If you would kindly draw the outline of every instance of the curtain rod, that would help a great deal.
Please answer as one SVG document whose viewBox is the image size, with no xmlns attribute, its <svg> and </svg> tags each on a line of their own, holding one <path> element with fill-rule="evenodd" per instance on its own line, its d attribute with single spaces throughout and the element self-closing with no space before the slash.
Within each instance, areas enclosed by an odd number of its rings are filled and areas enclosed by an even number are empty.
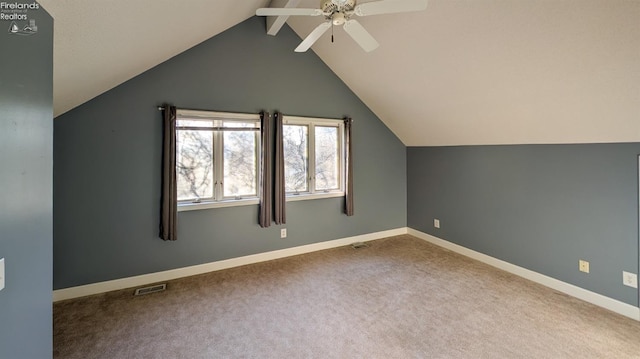
<svg viewBox="0 0 640 359">
<path fill-rule="evenodd" d="M 219 111 L 208 110 L 194 109 L 188 109 L 184 108 L 176 107 L 177 110 L 195 111 L 202 111 L 217 112 L 221 112 Z M 165 107 L 163 106 L 158 106 L 157 109 L 161 111 L 165 109 Z M 227 110 L 226 112 L 228 112 Z"/>
<path fill-rule="evenodd" d="M 191 109 L 176 107 L 176 110 L 191 111 L 210 112 L 222 112 L 226 113 L 243 114 L 248 114 L 253 115 L 254 113 L 241 113 L 225 111 L 209 110 L 195 109 Z M 160 111 L 166 110 L 165 109 L 165 107 L 163 106 L 159 106 L 156 108 Z M 259 114 L 260 113 L 255 113 L 257 114 Z"/>
</svg>

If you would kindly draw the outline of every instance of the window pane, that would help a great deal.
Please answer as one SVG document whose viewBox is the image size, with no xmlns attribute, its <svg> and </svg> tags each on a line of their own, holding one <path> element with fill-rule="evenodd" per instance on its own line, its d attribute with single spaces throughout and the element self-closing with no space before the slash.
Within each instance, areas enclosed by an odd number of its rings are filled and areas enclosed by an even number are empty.
<svg viewBox="0 0 640 359">
<path fill-rule="evenodd" d="M 325 190 L 338 189 L 340 172 L 339 157 L 338 127 L 333 127 L 315 126 L 315 173 L 316 179 L 315 190 Z"/>
<path fill-rule="evenodd" d="M 179 130 L 177 133 L 176 163 L 178 200 L 191 200 L 199 198 L 212 198 L 214 186 L 213 175 L 213 149 L 212 132 L 208 131 L 199 131 Z"/>
<path fill-rule="evenodd" d="M 224 197 L 257 196 L 257 173 L 256 166 L 257 162 L 256 153 L 256 132 L 252 131 L 224 131 L 224 182 Z"/>
<path fill-rule="evenodd" d="M 285 168 L 285 192 L 304 192 L 308 191 L 307 183 L 308 173 L 307 169 L 308 157 L 307 141 L 308 131 L 308 127 L 303 125 L 283 125 L 283 144 Z"/>
<path fill-rule="evenodd" d="M 223 127 L 232 128 L 255 128 L 259 127 L 259 123 L 253 122 L 230 121 L 229 121 L 225 121 L 223 124 Z"/>
</svg>

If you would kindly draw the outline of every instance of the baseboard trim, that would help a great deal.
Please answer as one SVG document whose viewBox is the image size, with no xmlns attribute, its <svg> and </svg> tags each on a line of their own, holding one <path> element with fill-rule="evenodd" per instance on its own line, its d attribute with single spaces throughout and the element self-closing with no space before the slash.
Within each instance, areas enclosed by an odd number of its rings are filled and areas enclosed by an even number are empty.
<svg viewBox="0 0 640 359">
<path fill-rule="evenodd" d="M 364 242 L 398 235 L 407 234 L 407 226 L 395 229 L 388 230 L 321 242 L 279 250 L 256 254 L 208 263 L 159 272 L 101 282 L 61 289 L 53 291 L 53 301 L 55 302 L 118 290 L 146 285 L 225 269 L 256 263 L 338 247 L 348 245 L 357 242 Z"/>
<path fill-rule="evenodd" d="M 576 286 L 467 248 L 411 228 L 401 227 L 401 228 L 349 237 L 262 253 L 170 270 L 67 288 L 52 291 L 54 302 L 140 286 L 241 266 L 348 245 L 357 242 L 365 242 L 404 234 L 408 234 L 444 248 L 498 268 L 593 304 L 633 319 L 640 321 L 640 308 Z"/>
<path fill-rule="evenodd" d="M 436 245 L 511 273 L 535 282 L 582 300 L 612 311 L 630 318 L 640 321 L 640 308 L 585 289 L 556 279 L 539 273 L 481 253 L 453 243 L 428 234 L 408 227 L 407 234 L 414 236 Z"/>
</svg>

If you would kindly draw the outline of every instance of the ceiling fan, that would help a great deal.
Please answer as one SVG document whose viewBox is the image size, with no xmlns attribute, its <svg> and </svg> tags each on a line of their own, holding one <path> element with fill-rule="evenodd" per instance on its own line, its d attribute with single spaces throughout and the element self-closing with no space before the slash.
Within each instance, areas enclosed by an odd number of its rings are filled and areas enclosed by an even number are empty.
<svg viewBox="0 0 640 359">
<path fill-rule="evenodd" d="M 351 18 L 355 16 L 364 16 L 404 12 L 419 11 L 426 9 L 428 0 L 384 0 L 357 4 L 358 0 L 320 0 L 320 9 L 306 8 L 259 8 L 256 12 L 256 16 L 324 16 L 326 21 L 317 26 L 302 42 L 294 51 L 299 52 L 305 52 L 330 28 L 334 25 L 338 26 L 343 25 L 344 30 L 368 53 L 378 47 L 378 43 L 357 20 Z"/>
</svg>

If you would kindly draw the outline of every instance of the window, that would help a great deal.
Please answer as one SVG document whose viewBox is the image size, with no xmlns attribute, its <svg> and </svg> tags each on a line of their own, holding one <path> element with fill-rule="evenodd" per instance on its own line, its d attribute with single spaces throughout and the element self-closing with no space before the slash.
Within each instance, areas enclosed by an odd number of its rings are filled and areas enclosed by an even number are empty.
<svg viewBox="0 0 640 359">
<path fill-rule="evenodd" d="M 176 131 L 176 160 L 177 192 L 180 210 L 184 210 L 233 205 L 258 203 L 259 145 L 260 115 L 211 112 L 205 111 L 179 110 L 177 114 Z"/>
<path fill-rule="evenodd" d="M 321 197 L 331 197 L 344 195 L 344 124 L 342 120 L 321 119 L 283 116 L 283 142 L 285 177 L 285 189 L 290 200 L 300 195 L 300 199 L 305 199 Z"/>
</svg>

